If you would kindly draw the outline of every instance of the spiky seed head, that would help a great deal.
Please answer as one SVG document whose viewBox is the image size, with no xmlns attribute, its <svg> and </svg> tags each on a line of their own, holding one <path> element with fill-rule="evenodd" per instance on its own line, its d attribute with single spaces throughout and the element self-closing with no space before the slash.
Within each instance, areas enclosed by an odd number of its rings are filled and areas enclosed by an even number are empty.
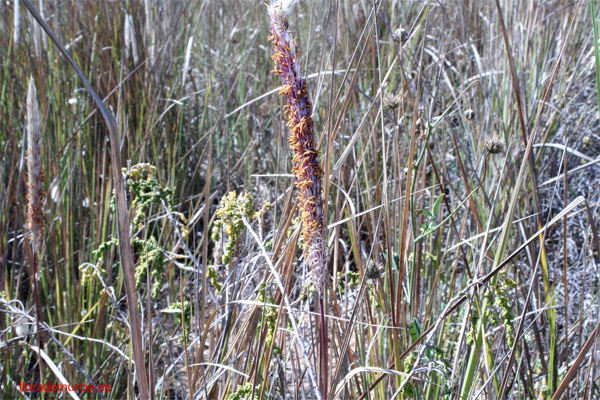
<svg viewBox="0 0 600 400">
<path fill-rule="evenodd" d="M 382 274 L 382 269 L 376 265 L 372 264 L 366 271 L 366 278 L 372 280 L 376 280 L 380 278 Z"/>
<path fill-rule="evenodd" d="M 290 131 L 289 142 L 294 152 L 293 163 L 293 171 L 297 178 L 296 185 L 299 189 L 301 217 L 303 222 L 304 256 L 307 263 L 311 268 L 312 279 L 322 296 L 325 291 L 327 275 L 325 229 L 323 208 L 322 185 L 323 172 L 318 158 L 319 154 L 315 144 L 314 122 L 312 116 L 312 106 L 308 92 L 308 85 L 302 74 L 299 63 L 300 51 L 296 45 L 296 41 L 289 27 L 287 16 L 296 2 L 295 0 L 280 0 L 267 3 L 270 19 L 270 40 L 274 46 L 273 60 L 275 65 L 274 72 L 281 76 L 283 85 L 279 93 L 286 96 L 285 114 Z"/>
<path fill-rule="evenodd" d="M 40 247 L 41 239 L 43 231 L 43 175 L 40 144 L 41 140 L 41 133 L 40 116 L 38 104 L 36 96 L 37 91 L 32 77 L 30 80 L 26 104 L 27 161 L 28 173 L 28 219 L 28 227 L 31 233 L 31 242 L 35 253 Z"/>
<path fill-rule="evenodd" d="M 268 8 L 268 13 L 273 20 L 273 17 L 286 18 L 291 12 L 298 0 L 277 0 L 273 1 L 265 1 Z"/>
<path fill-rule="evenodd" d="M 491 154 L 498 154 L 503 152 L 504 150 L 504 143 L 500 136 L 497 134 L 493 134 L 493 135 L 489 137 L 485 140 L 484 145 L 485 149 Z"/>
<path fill-rule="evenodd" d="M 473 120 L 475 115 L 473 110 L 471 109 L 467 109 L 464 114 L 465 118 L 469 121 Z"/>
</svg>

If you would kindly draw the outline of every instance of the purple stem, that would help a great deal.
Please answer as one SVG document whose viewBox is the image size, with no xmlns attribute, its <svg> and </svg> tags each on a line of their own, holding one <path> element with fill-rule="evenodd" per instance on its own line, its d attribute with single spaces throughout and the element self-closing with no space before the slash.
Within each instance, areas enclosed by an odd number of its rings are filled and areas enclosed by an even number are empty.
<svg viewBox="0 0 600 400">
<path fill-rule="evenodd" d="M 320 383 L 322 395 L 324 400 L 327 400 L 327 389 L 328 367 L 328 360 L 326 328 L 326 324 L 324 306 L 324 297 L 322 293 L 319 295 L 320 311 L 320 328 L 321 338 L 320 343 L 321 349 L 320 353 L 321 363 L 321 383 Z"/>
</svg>

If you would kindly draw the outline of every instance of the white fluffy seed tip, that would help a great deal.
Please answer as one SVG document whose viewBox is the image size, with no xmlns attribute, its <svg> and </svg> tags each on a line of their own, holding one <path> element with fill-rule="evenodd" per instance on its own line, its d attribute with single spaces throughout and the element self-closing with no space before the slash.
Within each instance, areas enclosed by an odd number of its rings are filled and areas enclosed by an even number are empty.
<svg viewBox="0 0 600 400">
<path fill-rule="evenodd" d="M 278 17 L 286 18 L 291 12 L 298 0 L 274 0 L 267 3 L 268 11 L 271 18 Z"/>
</svg>

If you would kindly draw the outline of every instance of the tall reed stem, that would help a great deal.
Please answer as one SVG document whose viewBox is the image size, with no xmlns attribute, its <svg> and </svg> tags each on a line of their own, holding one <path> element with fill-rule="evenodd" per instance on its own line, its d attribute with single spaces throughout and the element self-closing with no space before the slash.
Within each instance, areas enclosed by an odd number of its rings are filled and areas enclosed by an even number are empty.
<svg viewBox="0 0 600 400">
<path fill-rule="evenodd" d="M 43 345 L 40 327 L 40 323 L 42 316 L 41 305 L 37 283 L 38 279 L 38 257 L 41 245 L 43 230 L 43 199 L 44 195 L 43 188 L 43 175 L 41 153 L 41 129 L 39 108 L 36 96 L 37 92 L 33 79 L 30 78 L 26 104 L 27 163 L 28 174 L 27 191 L 27 195 L 28 211 L 27 215 L 28 227 L 31 235 L 30 240 L 32 248 L 32 274 L 31 279 L 36 311 L 36 329 L 39 349 L 43 349 Z M 43 373 L 41 359 L 38 359 L 40 371 L 40 380 L 43 381 Z"/>
</svg>

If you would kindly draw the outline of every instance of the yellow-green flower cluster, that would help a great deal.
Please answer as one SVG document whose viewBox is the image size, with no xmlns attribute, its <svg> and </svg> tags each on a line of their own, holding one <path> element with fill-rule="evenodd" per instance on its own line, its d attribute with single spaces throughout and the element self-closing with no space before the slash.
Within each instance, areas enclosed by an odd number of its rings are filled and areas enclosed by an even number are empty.
<svg viewBox="0 0 600 400">
<path fill-rule="evenodd" d="M 493 325 L 497 325 L 501 322 L 505 327 L 505 333 L 508 345 L 512 347 L 514 343 L 514 337 L 513 314 L 510 302 L 509 290 L 516 288 L 516 282 L 506 276 L 506 271 L 502 271 L 499 275 L 498 285 L 494 288 L 486 293 L 489 303 L 493 303 L 499 309 L 501 321 L 498 320 L 496 312 L 490 308 L 487 312 L 488 319 Z M 491 298 L 495 295 L 494 299 Z"/>
<path fill-rule="evenodd" d="M 116 339 L 120 342 L 121 342 L 125 341 L 128 336 L 128 329 L 122 324 L 117 321 L 112 320 L 106 327 L 106 331 L 108 332 L 112 332 L 115 336 Z"/>
<path fill-rule="evenodd" d="M 360 281 L 360 275 L 358 272 L 350 271 L 345 272 L 339 271 L 337 275 L 338 281 L 338 293 L 343 296 L 346 292 L 346 286 L 355 287 L 359 285 Z"/>
<path fill-rule="evenodd" d="M 269 347 L 272 345 L 275 335 L 276 329 L 276 325 L 278 314 L 275 307 L 264 306 L 262 316 L 258 326 L 259 331 L 262 330 L 263 325 L 267 330 L 267 335 L 265 341 L 266 346 Z M 258 302 L 271 304 L 274 303 L 273 298 L 268 294 L 266 289 L 266 285 L 263 283 L 259 291 L 257 299 Z M 274 351 L 277 355 L 282 351 L 278 346 L 274 346 Z"/>
<path fill-rule="evenodd" d="M 118 246 L 118 239 L 116 238 L 111 238 L 111 239 L 105 242 L 101 243 L 97 249 L 91 252 L 94 257 L 101 257 L 104 251 L 108 249 L 113 246 Z"/>
<path fill-rule="evenodd" d="M 184 214 L 172 212 L 172 197 L 173 193 L 172 189 L 160 185 L 156 173 L 156 167 L 149 164 L 139 164 L 132 167 L 128 170 L 124 170 L 126 177 L 127 188 L 131 198 L 131 208 L 133 216 L 133 225 L 136 230 L 144 229 L 144 224 L 151 206 L 157 206 L 158 209 L 162 208 L 161 202 L 165 202 L 170 213 L 178 217 L 178 226 L 180 229 L 183 237 L 187 237 L 186 220 Z"/>
<path fill-rule="evenodd" d="M 255 387 L 253 386 L 253 382 L 248 382 L 243 385 L 239 385 L 235 392 L 228 395 L 227 400 L 253 400 L 258 399 L 258 395 L 261 391 L 260 384 Z M 255 396 L 251 396 L 254 390 Z"/>
<path fill-rule="evenodd" d="M 169 305 L 166 310 L 172 311 L 176 311 L 174 314 L 175 322 L 179 325 L 183 324 L 183 334 L 180 338 L 180 342 L 184 344 L 184 337 L 187 342 L 190 332 L 191 322 L 191 303 L 186 300 L 183 304 L 183 314 L 182 311 L 182 307 L 181 302 L 177 302 Z M 184 318 L 182 321 L 182 313 Z"/>
<path fill-rule="evenodd" d="M 408 374 L 412 371 L 414 364 L 416 360 L 416 355 L 413 353 L 409 353 L 404 360 L 404 373 Z M 414 397 L 416 394 L 416 389 L 414 384 L 410 382 L 407 382 L 403 389 L 403 394 L 410 398 Z"/>
<path fill-rule="evenodd" d="M 219 276 L 215 266 L 211 265 L 209 265 L 207 269 L 207 277 L 212 286 L 215 288 L 215 293 L 219 293 L 222 289 L 222 283 L 219 282 Z"/>
<path fill-rule="evenodd" d="M 144 229 L 147 233 L 152 231 L 151 225 L 158 223 L 151 220 L 149 213 L 158 211 L 164 208 L 174 218 L 170 218 L 171 222 L 177 225 L 183 237 L 187 236 L 186 218 L 183 214 L 173 211 L 172 200 L 173 190 L 159 184 L 156 167 L 146 163 L 142 163 L 123 170 L 128 194 L 130 201 L 130 207 L 133 218 L 132 222 L 134 231 L 138 234 Z M 153 280 L 153 298 L 157 298 L 164 280 L 166 266 L 169 261 L 162 246 L 153 235 L 148 234 L 145 239 L 135 235 L 132 239 L 132 245 L 138 261 L 135 273 L 136 288 L 140 288 L 145 281 L 149 270 Z M 117 243 L 114 239 L 101 245 L 95 253 L 98 257 L 109 246 Z M 110 205 L 114 212 L 114 203 Z"/>
<path fill-rule="evenodd" d="M 84 286 L 88 283 L 91 283 L 95 278 L 99 277 L 105 273 L 104 269 L 102 267 L 104 261 L 101 256 L 98 260 L 96 265 L 88 264 L 88 263 L 80 265 L 79 269 L 80 271 L 80 281 L 82 286 Z"/>
<path fill-rule="evenodd" d="M 146 279 L 147 271 L 149 271 L 153 280 L 153 289 L 152 296 L 154 299 L 158 298 L 162 284 L 165 278 L 166 266 L 169 261 L 165 254 L 163 248 L 158 243 L 154 236 L 151 236 L 146 240 L 138 238 L 133 238 L 134 249 L 139 258 L 137 266 L 135 270 L 135 275 L 136 287 L 139 288 Z"/>
<path fill-rule="evenodd" d="M 477 327 L 478 317 L 475 313 L 471 313 L 468 317 L 468 322 L 470 323 L 469 328 L 469 329 L 466 334 L 466 341 L 467 345 L 471 346 L 475 344 L 476 332 Z"/>
<path fill-rule="evenodd" d="M 254 209 L 254 201 L 249 193 L 243 193 L 238 196 L 236 191 L 231 191 L 221 200 L 221 204 L 216 212 L 216 220 L 214 223 L 212 231 L 212 239 L 216 242 L 221 239 L 221 231 L 224 231 L 228 240 L 225 246 L 224 252 L 222 259 L 223 264 L 229 264 L 233 258 L 236 244 L 244 228 L 243 218 L 250 220 L 261 216 L 269 206 L 268 202 L 259 212 Z"/>
</svg>

